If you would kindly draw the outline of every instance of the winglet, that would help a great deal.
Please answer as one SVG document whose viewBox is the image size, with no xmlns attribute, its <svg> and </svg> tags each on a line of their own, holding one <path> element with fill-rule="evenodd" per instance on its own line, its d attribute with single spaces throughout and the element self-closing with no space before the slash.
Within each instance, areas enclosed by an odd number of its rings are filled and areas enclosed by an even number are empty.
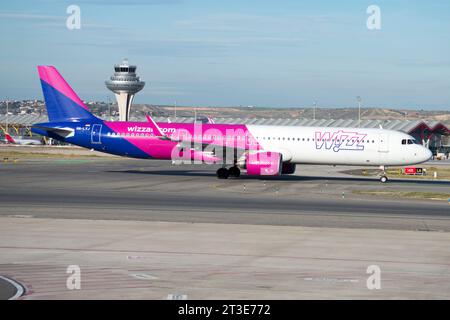
<svg viewBox="0 0 450 320">
<path fill-rule="evenodd" d="M 163 139 L 169 139 L 162 131 L 155 121 L 153 120 L 151 116 L 147 115 L 146 116 L 147 120 L 150 122 L 151 126 L 152 129 L 155 135 L 156 136 Z"/>
</svg>

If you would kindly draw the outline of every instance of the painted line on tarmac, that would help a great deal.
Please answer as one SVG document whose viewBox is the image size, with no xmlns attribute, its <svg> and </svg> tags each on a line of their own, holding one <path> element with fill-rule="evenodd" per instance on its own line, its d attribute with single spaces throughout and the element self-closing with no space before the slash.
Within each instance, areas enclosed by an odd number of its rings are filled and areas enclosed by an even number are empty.
<svg viewBox="0 0 450 320">
<path fill-rule="evenodd" d="M 23 286 L 19 283 L 14 280 L 11 279 L 3 276 L 0 276 L 0 280 L 1 279 L 9 283 L 15 287 L 17 291 L 16 291 L 15 295 L 9 298 L 8 300 L 15 300 L 21 297 L 25 292 L 25 290 Z"/>
</svg>

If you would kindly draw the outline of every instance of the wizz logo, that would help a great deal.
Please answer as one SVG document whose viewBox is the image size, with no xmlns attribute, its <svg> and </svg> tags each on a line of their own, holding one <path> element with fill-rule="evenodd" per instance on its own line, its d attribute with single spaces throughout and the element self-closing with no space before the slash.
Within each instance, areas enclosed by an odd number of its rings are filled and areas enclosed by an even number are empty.
<svg viewBox="0 0 450 320">
<path fill-rule="evenodd" d="M 360 151 L 364 150 L 364 146 L 363 141 L 367 134 L 355 132 L 349 132 L 341 130 L 335 132 L 315 132 L 315 137 L 316 149 L 320 149 L 324 148 L 328 150 L 332 149 L 335 153 L 341 150 L 349 150 Z"/>
</svg>

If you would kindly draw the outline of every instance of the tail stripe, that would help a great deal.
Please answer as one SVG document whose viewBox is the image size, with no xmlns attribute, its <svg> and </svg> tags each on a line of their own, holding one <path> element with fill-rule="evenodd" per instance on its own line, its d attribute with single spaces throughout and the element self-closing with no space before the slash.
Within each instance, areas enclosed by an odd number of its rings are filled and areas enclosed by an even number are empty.
<svg viewBox="0 0 450 320">
<path fill-rule="evenodd" d="M 82 101 L 76 94 L 65 80 L 53 66 L 38 66 L 38 70 L 39 74 L 41 80 L 44 81 L 58 91 L 85 109 L 88 110 L 88 109 Z"/>
<path fill-rule="evenodd" d="M 45 100 L 48 117 L 51 122 L 73 121 L 84 120 L 94 121 L 98 120 L 88 109 L 55 68 L 51 66 L 38 66 L 38 69 L 43 93 Z"/>
</svg>

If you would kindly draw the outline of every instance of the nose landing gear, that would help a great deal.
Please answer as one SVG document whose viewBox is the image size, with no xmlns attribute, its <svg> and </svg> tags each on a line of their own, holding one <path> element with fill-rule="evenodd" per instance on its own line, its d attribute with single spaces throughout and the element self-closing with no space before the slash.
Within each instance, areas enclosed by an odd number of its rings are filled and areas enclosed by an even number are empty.
<svg viewBox="0 0 450 320">
<path fill-rule="evenodd" d="M 386 167 L 384 166 L 380 166 L 380 181 L 381 183 L 385 183 L 389 180 L 388 179 L 386 171 Z"/>
</svg>

